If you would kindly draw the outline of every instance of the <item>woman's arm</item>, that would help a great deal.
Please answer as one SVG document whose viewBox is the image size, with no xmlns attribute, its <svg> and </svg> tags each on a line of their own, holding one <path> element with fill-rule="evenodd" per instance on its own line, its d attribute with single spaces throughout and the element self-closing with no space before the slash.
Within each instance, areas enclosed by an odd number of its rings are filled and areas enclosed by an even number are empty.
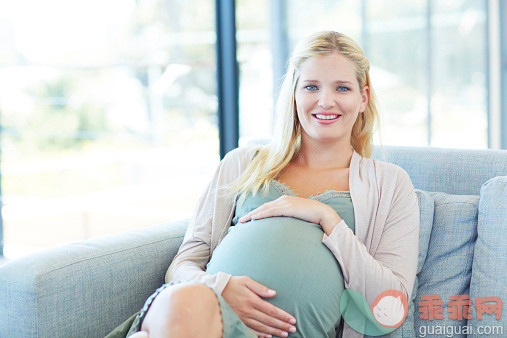
<svg viewBox="0 0 507 338">
<path fill-rule="evenodd" d="M 369 227 L 375 227 L 374 231 L 380 231 L 380 238 L 375 248 L 373 243 L 369 243 L 369 249 L 360 241 L 343 221 L 337 225 L 329 236 L 324 235 L 323 242 L 333 253 L 342 269 L 346 289 L 364 290 L 364 296 L 370 305 L 377 296 L 384 291 L 391 289 L 400 290 L 409 300 L 411 295 L 417 268 L 419 233 L 419 211 L 418 200 L 408 174 L 399 168 L 396 172 L 388 173 L 395 176 L 393 192 L 384 192 L 380 186 L 379 206 L 371 206 L 371 212 L 376 213 L 375 217 L 367 218 L 373 220 Z M 382 220 L 382 215 L 386 211 L 385 221 Z M 385 196 L 393 194 L 391 199 Z"/>
</svg>

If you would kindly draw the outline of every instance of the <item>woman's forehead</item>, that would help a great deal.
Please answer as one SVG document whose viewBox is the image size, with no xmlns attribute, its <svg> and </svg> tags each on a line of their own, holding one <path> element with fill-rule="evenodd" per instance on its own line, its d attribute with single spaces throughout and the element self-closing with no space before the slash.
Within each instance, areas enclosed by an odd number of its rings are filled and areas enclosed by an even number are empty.
<svg viewBox="0 0 507 338">
<path fill-rule="evenodd" d="M 313 56 L 303 62 L 300 67 L 300 81 L 314 81 L 318 82 L 325 81 L 347 81 L 355 83 L 357 82 L 356 77 L 356 69 L 354 63 L 344 56 L 338 53 L 333 53 L 329 54 Z"/>
</svg>

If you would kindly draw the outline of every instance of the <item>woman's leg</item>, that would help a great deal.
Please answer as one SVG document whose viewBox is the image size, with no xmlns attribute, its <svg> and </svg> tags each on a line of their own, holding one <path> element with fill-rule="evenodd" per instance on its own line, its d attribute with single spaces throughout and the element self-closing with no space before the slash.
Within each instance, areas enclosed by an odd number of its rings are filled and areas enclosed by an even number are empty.
<svg viewBox="0 0 507 338">
<path fill-rule="evenodd" d="M 142 324 L 141 332 L 130 337 L 136 338 L 147 337 L 153 338 L 164 337 L 178 338 L 183 337 L 212 337 L 221 338 L 223 329 L 222 319 L 220 311 L 219 302 L 214 291 L 205 285 L 197 283 L 182 283 L 169 286 L 158 295 L 153 302 Z"/>
</svg>

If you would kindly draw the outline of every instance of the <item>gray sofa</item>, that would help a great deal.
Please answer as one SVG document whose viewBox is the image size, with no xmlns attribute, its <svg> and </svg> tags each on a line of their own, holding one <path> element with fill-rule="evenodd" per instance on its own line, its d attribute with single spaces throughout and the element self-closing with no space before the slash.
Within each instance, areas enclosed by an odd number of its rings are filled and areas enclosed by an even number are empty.
<svg viewBox="0 0 507 338">
<path fill-rule="evenodd" d="M 408 172 L 417 191 L 421 210 L 421 230 L 420 234 L 418 272 L 408 316 L 404 324 L 390 335 L 408 337 L 428 335 L 445 336 L 452 328 L 454 336 L 481 336 L 480 327 L 507 331 L 505 313 L 499 318 L 484 304 L 486 297 L 507 301 L 507 151 L 395 147 L 386 146 L 375 151 L 374 156 L 401 166 Z M 141 308 L 146 298 L 164 282 L 164 275 L 183 238 L 188 220 L 182 220 L 107 237 L 70 244 L 10 262 L 0 267 L 0 337 L 102 337 Z M 470 307 L 454 306 L 454 296 L 470 296 Z M 424 306 L 423 299 L 432 296 L 443 305 Z M 466 316 L 460 319 L 459 307 Z M 487 304 L 496 304 L 494 300 Z"/>
</svg>

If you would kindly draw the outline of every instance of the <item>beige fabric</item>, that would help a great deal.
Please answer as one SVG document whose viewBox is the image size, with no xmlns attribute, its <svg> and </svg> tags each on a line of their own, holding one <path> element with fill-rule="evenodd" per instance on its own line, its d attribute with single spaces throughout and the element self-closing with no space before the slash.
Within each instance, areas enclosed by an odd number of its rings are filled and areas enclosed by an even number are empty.
<svg viewBox="0 0 507 338">
<path fill-rule="evenodd" d="M 419 231 L 419 213 L 418 200 L 408 174 L 402 169 L 392 164 L 376 160 L 364 158 L 354 152 L 350 163 L 349 186 L 354 209 L 355 221 L 355 236 L 343 220 L 336 226 L 329 237 L 324 234 L 323 242 L 332 252 L 341 266 L 346 289 L 352 289 L 363 294 L 370 305 L 381 292 L 390 289 L 402 291 L 410 300 L 417 267 Z M 200 199 L 190 222 L 182 244 L 166 274 L 166 282 L 177 280 L 195 280 L 206 284 L 221 293 L 232 276 L 221 272 L 211 275 L 204 271 L 212 253 L 227 233 L 235 212 L 235 198 L 218 193 L 220 188 L 236 179 L 244 171 L 254 155 L 255 147 L 240 147 L 229 152 L 220 163 L 209 185 Z M 345 323 L 343 337 L 363 337 Z"/>
</svg>

